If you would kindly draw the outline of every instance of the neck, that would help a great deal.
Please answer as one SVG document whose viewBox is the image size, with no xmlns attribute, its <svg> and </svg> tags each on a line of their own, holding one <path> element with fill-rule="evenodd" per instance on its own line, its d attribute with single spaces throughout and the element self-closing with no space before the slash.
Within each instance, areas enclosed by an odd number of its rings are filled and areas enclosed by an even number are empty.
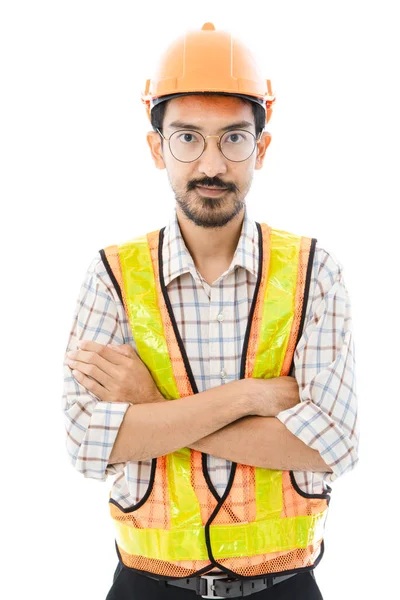
<svg viewBox="0 0 400 600">
<path fill-rule="evenodd" d="M 183 238 L 196 266 L 199 271 L 205 270 L 211 266 L 228 268 L 233 258 L 240 237 L 244 216 L 244 209 L 223 227 L 211 228 L 204 228 L 195 224 L 187 218 L 177 205 L 176 209 L 177 217 Z"/>
</svg>

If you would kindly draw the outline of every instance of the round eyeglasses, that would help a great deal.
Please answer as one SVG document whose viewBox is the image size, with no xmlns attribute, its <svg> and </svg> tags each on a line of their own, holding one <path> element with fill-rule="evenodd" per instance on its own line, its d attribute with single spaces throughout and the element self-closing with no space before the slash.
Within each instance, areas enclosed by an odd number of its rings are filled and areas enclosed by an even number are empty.
<svg viewBox="0 0 400 600">
<path fill-rule="evenodd" d="M 241 162 L 246 160 L 252 155 L 257 144 L 260 140 L 262 133 L 256 138 L 254 134 L 246 130 L 238 129 L 228 130 L 222 136 L 214 135 L 203 136 L 200 132 L 191 130 L 180 130 L 176 131 L 167 139 L 157 127 L 156 129 L 165 141 L 168 141 L 171 154 L 178 160 L 182 162 L 192 162 L 200 158 L 204 151 L 206 146 L 206 138 L 213 137 L 218 138 L 218 146 L 222 154 L 229 160 L 235 162 Z"/>
</svg>

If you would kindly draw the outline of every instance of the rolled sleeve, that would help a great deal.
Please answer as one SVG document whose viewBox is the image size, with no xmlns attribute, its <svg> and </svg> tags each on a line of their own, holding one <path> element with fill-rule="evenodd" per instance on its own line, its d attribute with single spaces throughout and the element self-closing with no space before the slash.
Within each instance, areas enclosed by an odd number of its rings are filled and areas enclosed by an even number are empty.
<svg viewBox="0 0 400 600">
<path fill-rule="evenodd" d="M 108 475 L 115 474 L 123 470 L 126 463 L 109 464 L 110 455 L 129 403 L 122 403 L 104 402 L 89 398 L 86 393 L 75 401 L 70 408 L 64 411 L 67 433 L 67 450 L 71 463 L 85 477 L 97 479 L 104 481 Z"/>
<path fill-rule="evenodd" d="M 81 385 L 73 375 L 70 367 L 66 362 L 66 353 L 70 350 L 76 350 L 78 341 L 84 338 L 101 344 L 116 343 L 124 344 L 124 338 L 116 303 L 116 299 L 110 287 L 111 283 L 107 278 L 100 255 L 96 255 L 88 268 L 77 299 L 73 321 L 64 358 L 64 385 L 62 399 L 66 437 L 66 448 L 70 461 L 77 471 L 85 477 L 105 481 L 109 475 L 117 474 L 123 470 L 126 463 L 110 464 L 109 460 L 118 432 L 130 403 L 126 402 L 107 402 L 99 400 L 97 396 Z"/>
<path fill-rule="evenodd" d="M 359 438 L 355 373 L 355 362 L 350 299 L 343 278 L 342 267 L 328 253 L 319 273 L 319 280 L 316 287 L 318 293 L 311 307 L 310 317 L 296 348 L 294 357 L 295 375 L 299 388 L 300 402 L 293 407 L 282 411 L 276 416 L 291 432 L 311 448 L 318 450 L 322 458 L 332 470 L 323 474 L 323 479 L 329 484 L 345 473 L 353 469 L 358 461 L 358 450 Z"/>
</svg>

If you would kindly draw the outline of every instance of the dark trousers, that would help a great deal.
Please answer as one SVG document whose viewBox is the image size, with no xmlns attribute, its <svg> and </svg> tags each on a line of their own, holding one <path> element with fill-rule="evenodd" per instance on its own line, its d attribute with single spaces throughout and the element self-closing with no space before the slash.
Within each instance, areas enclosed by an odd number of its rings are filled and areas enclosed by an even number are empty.
<svg viewBox="0 0 400 600">
<path fill-rule="evenodd" d="M 158 581 L 132 571 L 119 562 L 115 571 L 112 585 L 105 600 L 202 600 L 195 591 L 179 588 L 175 586 L 161 587 Z M 253 594 L 247 597 L 253 600 L 323 600 L 322 594 L 314 577 L 309 573 L 300 573 L 295 576 L 262 591 Z"/>
</svg>

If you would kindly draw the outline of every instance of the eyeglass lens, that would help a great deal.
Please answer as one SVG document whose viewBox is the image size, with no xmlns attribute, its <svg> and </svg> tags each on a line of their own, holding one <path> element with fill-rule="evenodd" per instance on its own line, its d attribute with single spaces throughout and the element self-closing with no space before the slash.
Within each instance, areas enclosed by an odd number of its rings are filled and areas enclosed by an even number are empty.
<svg viewBox="0 0 400 600">
<path fill-rule="evenodd" d="M 175 158 L 184 162 L 190 162 L 199 158 L 203 151 L 205 143 L 204 139 L 198 132 L 190 130 L 179 130 L 172 134 L 169 141 L 170 145 L 170 149 Z M 251 155 L 254 150 L 256 142 L 254 135 L 244 130 L 228 130 L 221 138 L 221 151 L 227 159 L 234 161 L 241 161 L 245 160 Z"/>
</svg>

